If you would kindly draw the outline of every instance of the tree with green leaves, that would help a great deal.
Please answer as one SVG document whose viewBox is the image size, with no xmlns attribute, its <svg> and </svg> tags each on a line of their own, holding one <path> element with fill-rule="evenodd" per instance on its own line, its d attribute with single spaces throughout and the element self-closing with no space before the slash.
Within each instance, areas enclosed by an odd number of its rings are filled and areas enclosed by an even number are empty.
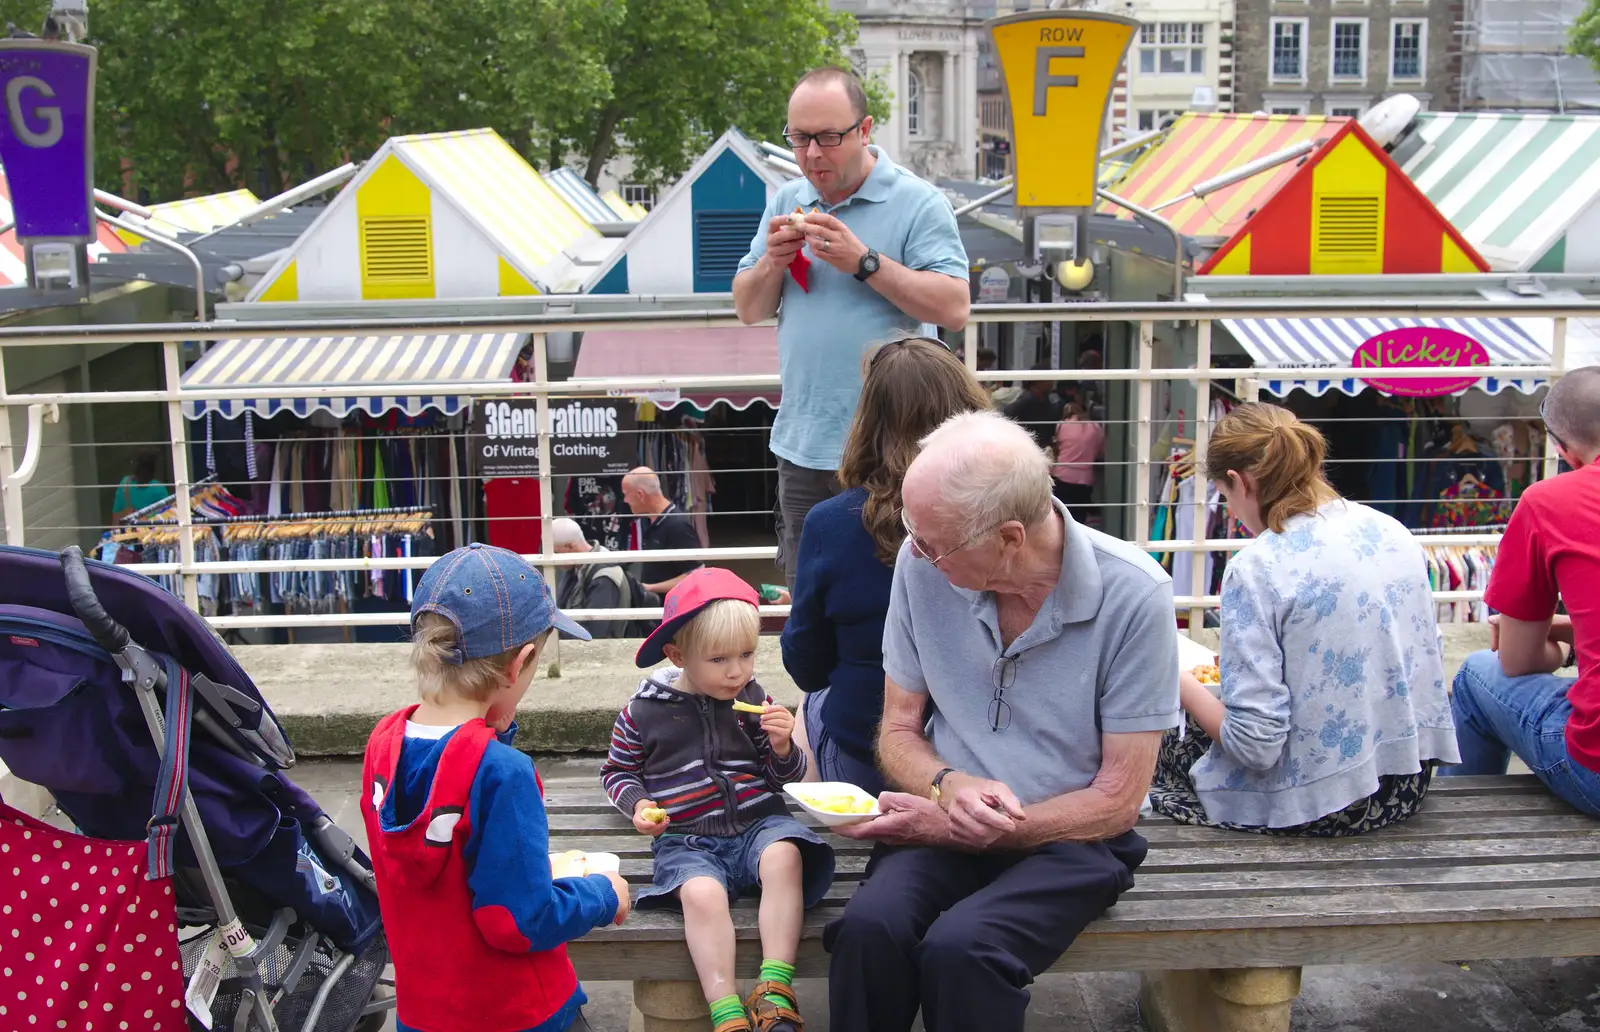
<svg viewBox="0 0 1600 1032">
<path fill-rule="evenodd" d="M 1600 0 L 1589 0 L 1584 10 L 1569 29 L 1569 48 L 1572 54 L 1587 58 L 1593 68 L 1600 70 Z"/>
<path fill-rule="evenodd" d="M 492 127 L 538 167 L 578 162 L 592 183 L 607 160 L 628 153 L 640 181 L 658 183 L 678 176 L 713 138 L 732 125 L 773 140 L 782 129 L 789 85 L 810 67 L 840 62 L 856 35 L 852 17 L 831 11 L 824 0 L 311 0 L 92 0 L 88 41 L 100 49 L 97 88 L 97 181 L 113 190 L 131 187 L 149 201 L 248 187 L 268 195 L 350 160 L 365 159 L 392 134 Z M 0 18 L 32 33 L 41 28 L 50 0 L 0 0 Z M 878 116 L 886 108 L 881 87 L 870 83 Z"/>
</svg>

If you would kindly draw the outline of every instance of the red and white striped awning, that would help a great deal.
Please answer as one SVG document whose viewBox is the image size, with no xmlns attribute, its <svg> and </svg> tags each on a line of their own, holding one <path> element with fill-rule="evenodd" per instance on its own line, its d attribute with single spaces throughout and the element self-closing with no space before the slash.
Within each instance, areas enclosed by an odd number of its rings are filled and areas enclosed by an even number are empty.
<svg viewBox="0 0 1600 1032">
<path fill-rule="evenodd" d="M 0 285 L 21 285 L 26 283 L 26 273 L 23 246 L 17 241 L 14 229 L 0 235 Z M 89 245 L 89 260 L 93 262 L 106 253 L 125 253 L 130 249 L 116 234 L 112 228 L 102 223 L 97 228 L 98 241 Z M 8 184 L 0 169 L 0 222 L 10 222 L 13 217 Z"/>
</svg>

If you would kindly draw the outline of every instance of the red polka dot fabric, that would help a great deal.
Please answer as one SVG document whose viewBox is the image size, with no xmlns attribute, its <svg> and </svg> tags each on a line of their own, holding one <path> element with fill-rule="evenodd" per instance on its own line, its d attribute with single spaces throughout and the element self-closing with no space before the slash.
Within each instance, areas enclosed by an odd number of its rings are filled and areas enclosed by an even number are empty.
<svg viewBox="0 0 1600 1032">
<path fill-rule="evenodd" d="M 169 880 L 145 881 L 146 843 L 107 842 L 65 833 L 0 803 L 0 939 L 0 1029 L 83 1032 L 179 1032 L 187 1028 L 183 1008 L 183 971 L 178 949 L 175 902 Z"/>
</svg>

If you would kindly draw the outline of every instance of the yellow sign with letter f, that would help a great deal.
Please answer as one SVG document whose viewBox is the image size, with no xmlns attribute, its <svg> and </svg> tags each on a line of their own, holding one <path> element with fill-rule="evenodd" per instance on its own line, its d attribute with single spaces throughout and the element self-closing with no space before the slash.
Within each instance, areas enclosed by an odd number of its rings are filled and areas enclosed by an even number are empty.
<svg viewBox="0 0 1600 1032">
<path fill-rule="evenodd" d="M 1117 73 L 1139 23 L 1134 19 L 1095 12 L 1037 11 L 1004 16 L 988 23 L 1002 67 L 1012 118 L 1017 205 L 1024 207 L 1089 207 L 1095 203 L 1100 144 Z"/>
</svg>

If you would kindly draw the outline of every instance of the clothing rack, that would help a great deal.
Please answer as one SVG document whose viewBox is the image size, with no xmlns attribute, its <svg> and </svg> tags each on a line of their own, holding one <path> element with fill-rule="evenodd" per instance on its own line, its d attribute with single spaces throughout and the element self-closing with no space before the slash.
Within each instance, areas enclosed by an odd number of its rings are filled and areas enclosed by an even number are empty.
<svg viewBox="0 0 1600 1032">
<path fill-rule="evenodd" d="M 428 505 L 359 510 L 332 510 L 319 512 L 267 514 L 247 514 L 236 516 L 199 519 L 192 522 L 193 526 L 218 526 L 248 523 L 294 523 L 321 520 L 355 519 L 418 514 L 432 514 L 436 507 Z M 142 526 L 176 526 L 175 521 L 153 521 L 137 525 Z"/>
<path fill-rule="evenodd" d="M 1472 526 L 1433 528 L 1417 532 L 1429 536 L 1438 535 L 1442 536 L 1455 535 L 1486 535 L 1505 532 L 1507 523 Z"/>
<path fill-rule="evenodd" d="M 130 525 L 142 517 L 162 510 L 176 502 L 177 495 L 174 491 L 158 501 L 145 506 L 123 517 L 119 522 Z M 212 473 L 191 484 L 189 488 L 191 499 L 204 488 L 216 482 L 217 478 L 216 474 Z"/>
</svg>

